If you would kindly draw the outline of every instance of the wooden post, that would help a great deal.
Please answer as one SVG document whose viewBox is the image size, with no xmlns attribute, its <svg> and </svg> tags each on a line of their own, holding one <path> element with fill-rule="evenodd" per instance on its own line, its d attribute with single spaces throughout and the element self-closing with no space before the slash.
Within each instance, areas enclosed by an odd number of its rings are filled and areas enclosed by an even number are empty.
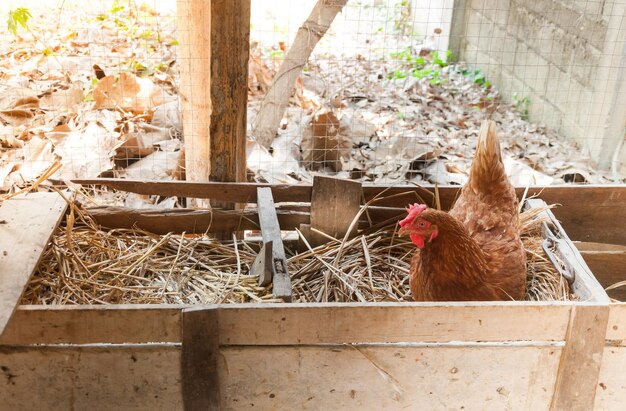
<svg viewBox="0 0 626 411">
<path fill-rule="evenodd" d="M 575 304 L 572 308 L 569 325 L 557 375 L 554 395 L 552 399 L 550 410 L 560 410 L 583 411 L 593 409 L 605 341 L 606 330 L 608 322 L 609 308 L 608 304 L 600 305 L 589 305 Z"/>
<path fill-rule="evenodd" d="M 211 87 L 210 65 L 211 61 L 211 2 L 200 0 L 177 0 L 177 19 L 178 33 L 180 45 L 178 57 L 178 62 L 180 69 L 180 78 L 179 93 L 181 100 L 181 109 L 185 148 L 185 171 L 186 179 L 192 181 L 208 181 L 210 173 L 210 153 Z"/>
<path fill-rule="evenodd" d="M 217 365 L 219 350 L 219 308 L 194 308 L 183 310 L 182 333 L 181 372 L 184 410 L 213 410 L 217 411 L 221 409 L 220 404 L 219 374 Z"/>
<path fill-rule="evenodd" d="M 210 180 L 224 182 L 244 182 L 246 175 L 246 137 L 247 115 L 249 42 L 250 30 L 250 0 L 211 0 L 211 90 L 212 112 L 210 122 L 211 148 Z"/>
<path fill-rule="evenodd" d="M 208 181 L 241 182 L 245 180 L 246 164 L 245 156 L 246 136 L 247 90 L 250 20 L 250 0 L 178 0 L 178 22 L 180 42 L 180 90 L 185 141 L 185 157 L 186 179 L 190 181 Z M 233 205 L 220 202 L 210 202 L 213 207 L 233 208 Z"/>
</svg>

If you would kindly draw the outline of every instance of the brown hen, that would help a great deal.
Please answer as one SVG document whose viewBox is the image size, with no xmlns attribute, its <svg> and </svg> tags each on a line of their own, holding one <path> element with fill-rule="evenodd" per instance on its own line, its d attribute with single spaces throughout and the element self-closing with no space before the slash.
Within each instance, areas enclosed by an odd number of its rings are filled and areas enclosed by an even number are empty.
<svg viewBox="0 0 626 411">
<path fill-rule="evenodd" d="M 518 202 L 514 189 L 506 175 L 502 160 L 499 141 L 495 133 L 495 124 L 491 121 L 484 121 L 481 126 L 476 152 L 471 166 L 469 179 L 449 213 L 428 208 L 424 205 L 414 204 L 407 208 L 409 215 L 400 222 L 402 234 L 407 234 L 418 248 L 413 257 L 410 270 L 410 286 L 414 301 L 459 301 L 520 300 L 524 297 L 526 278 L 526 257 L 520 237 L 518 215 Z"/>
</svg>

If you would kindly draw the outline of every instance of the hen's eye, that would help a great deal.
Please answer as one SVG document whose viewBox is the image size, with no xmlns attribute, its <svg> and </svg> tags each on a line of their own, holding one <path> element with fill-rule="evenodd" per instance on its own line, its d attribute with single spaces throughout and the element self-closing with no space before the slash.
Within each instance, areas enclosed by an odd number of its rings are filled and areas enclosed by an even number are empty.
<svg viewBox="0 0 626 411">
<path fill-rule="evenodd" d="M 424 227 L 425 225 L 423 221 L 420 221 L 418 224 L 419 227 Z"/>
</svg>

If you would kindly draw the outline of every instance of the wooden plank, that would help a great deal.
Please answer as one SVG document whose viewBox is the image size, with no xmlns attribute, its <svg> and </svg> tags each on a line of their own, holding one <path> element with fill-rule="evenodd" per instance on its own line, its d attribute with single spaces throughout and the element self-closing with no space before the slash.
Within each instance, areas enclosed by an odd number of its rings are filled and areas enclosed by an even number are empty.
<svg viewBox="0 0 626 411">
<path fill-rule="evenodd" d="M 607 287 L 626 280 L 626 246 L 622 245 L 582 242 L 574 244 L 595 276 L 603 287 Z M 605 291 L 610 297 L 622 301 L 626 301 L 626 285 L 618 288 Z"/>
<path fill-rule="evenodd" d="M 610 304 L 609 317 L 606 335 L 606 340 L 622 340 L 626 341 L 626 303 L 620 303 L 616 304 Z"/>
<path fill-rule="evenodd" d="M 557 410 L 585 411 L 593 408 L 605 341 L 605 334 L 608 321 L 609 311 L 608 305 L 575 305 L 572 310 L 565 346 L 561 357 L 554 394 L 550 409 Z"/>
<path fill-rule="evenodd" d="M 623 410 L 626 403 L 626 378 L 624 378 L 624 368 L 626 364 L 626 347 L 612 347 L 606 346 L 604 350 L 601 367 L 596 390 L 596 397 L 594 410 L 601 411 L 619 411 Z"/>
<path fill-rule="evenodd" d="M 207 232 L 217 232 L 230 230 L 235 231 L 253 229 L 259 229 L 259 222 L 257 211 L 252 209 L 240 210 L 201 210 L 185 209 L 153 210 L 133 209 L 121 207 L 97 207 L 87 209 L 88 214 L 101 226 L 109 228 L 130 228 L 137 227 L 158 234 L 165 234 L 170 232 L 179 233 L 199 234 Z M 278 219 L 281 226 L 293 228 L 310 221 L 309 213 L 277 210 Z"/>
<path fill-rule="evenodd" d="M 257 188 L 258 211 L 262 237 L 264 243 L 272 242 L 272 292 L 274 297 L 282 299 L 287 302 L 291 301 L 292 294 L 291 281 L 287 265 L 287 261 L 281 235 L 281 227 L 276 212 L 276 207 L 273 200 L 270 188 Z"/>
<path fill-rule="evenodd" d="M 273 241 L 269 241 L 264 243 L 249 270 L 251 275 L 258 277 L 258 286 L 266 286 L 270 284 L 272 280 L 273 272 Z"/>
<path fill-rule="evenodd" d="M 220 319 L 220 343 L 227 345 L 296 345 L 330 343 L 342 344 L 361 343 L 436 342 L 463 341 L 563 341 L 568 326 L 571 303 L 543 303 L 508 302 L 504 303 L 366 303 L 336 304 L 313 303 L 291 304 L 233 305 L 223 306 Z"/>
<path fill-rule="evenodd" d="M 20 195 L 0 203 L 0 337 L 20 301 L 23 292 L 39 262 L 41 256 L 51 237 L 64 215 L 67 207 L 66 201 L 57 193 L 33 193 Z"/>
<path fill-rule="evenodd" d="M 219 354 L 219 309 L 215 307 L 209 308 L 183 309 L 182 346 L 181 365 L 183 400 L 185 410 L 200 410 L 217 411 L 221 410 L 220 404 L 219 377 L 217 365 L 217 358 Z"/>
<path fill-rule="evenodd" d="M 221 377 L 222 404 L 225 410 L 257 409 L 264 410 L 544 410 L 548 408 L 554 384 L 561 348 L 552 346 L 502 346 L 345 346 L 227 347 L 220 351 L 224 359 Z"/>
<path fill-rule="evenodd" d="M 61 344 L 101 344 L 146 343 L 181 343 L 181 310 L 183 306 L 175 305 L 139 305 L 102 305 L 80 306 L 61 305 L 57 306 L 20 306 L 6 328 L 5 332 L 0 338 L 0 345 Z"/>
<path fill-rule="evenodd" d="M 168 181 L 150 181 L 119 179 L 101 179 L 82 179 L 72 180 L 75 184 L 105 186 L 118 190 L 147 195 L 155 195 L 202 198 L 241 203 L 253 203 L 257 202 L 256 191 L 258 187 L 271 187 L 273 197 L 275 202 L 310 202 L 312 185 L 275 185 L 259 183 L 234 183 L 212 182 Z"/>
<path fill-rule="evenodd" d="M 572 289 L 581 301 L 592 301 L 606 303 L 610 301 L 602 286 L 598 282 L 580 254 L 569 238 L 567 234 L 550 209 L 546 209 L 539 214 L 546 221 L 543 225 L 543 235 L 549 245 L 555 248 L 551 253 L 558 255 L 558 261 L 564 265 L 564 269 L 568 274 L 572 274 L 574 278 Z M 540 199 L 529 199 L 527 202 L 527 207 L 534 208 L 539 208 L 546 207 L 546 203 Z"/>
<path fill-rule="evenodd" d="M 212 21 L 211 2 L 202 0 L 177 0 L 177 25 L 179 29 L 177 35 L 179 42 L 178 58 L 180 75 L 179 90 L 182 106 L 182 118 L 185 148 L 185 174 L 187 180 L 196 181 L 209 181 L 211 166 L 211 141 L 210 136 L 212 107 L 211 100 L 212 77 L 211 72 L 211 25 Z"/>
<path fill-rule="evenodd" d="M 99 346 L 13 347 L 0 346 L 0 375 L 2 382 L 0 393 L 0 402 L 2 410 L 140 410 L 169 411 L 182 409 L 180 374 L 180 346 L 152 344 L 148 345 Z"/>
<path fill-rule="evenodd" d="M 335 238 L 340 239 L 347 234 L 351 224 L 359 211 L 362 195 L 361 184 L 354 181 L 316 175 L 314 178 L 311 199 L 311 227 L 321 231 Z M 317 238 L 313 235 L 314 242 L 313 247 L 327 241 L 322 238 Z"/>
</svg>

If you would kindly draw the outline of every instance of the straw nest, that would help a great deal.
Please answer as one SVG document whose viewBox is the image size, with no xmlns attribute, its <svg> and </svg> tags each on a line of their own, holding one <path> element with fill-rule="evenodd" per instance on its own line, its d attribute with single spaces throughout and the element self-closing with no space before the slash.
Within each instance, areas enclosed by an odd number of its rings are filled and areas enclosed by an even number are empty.
<svg viewBox="0 0 626 411">
<path fill-rule="evenodd" d="M 154 304 L 171 303 L 194 304 L 256 302 L 273 302 L 271 286 L 259 288 L 256 278 L 247 273 L 257 253 L 258 244 L 239 240 L 217 242 L 206 236 L 173 235 L 156 235 L 139 229 L 102 230 L 73 204 L 67 219 L 54 235 L 23 298 L 22 304 Z M 301 254 L 289 253 L 288 268 L 292 276 L 293 302 L 366 302 L 403 301 L 409 290 L 408 277 L 409 265 L 414 246 L 404 238 L 398 237 L 396 223 L 369 233 L 365 233 L 345 241 L 333 241 Z M 538 210 L 520 213 L 523 240 L 528 260 L 528 283 L 526 300 L 567 300 L 571 297 L 567 283 L 554 269 L 542 250 L 541 223 Z"/>
</svg>

